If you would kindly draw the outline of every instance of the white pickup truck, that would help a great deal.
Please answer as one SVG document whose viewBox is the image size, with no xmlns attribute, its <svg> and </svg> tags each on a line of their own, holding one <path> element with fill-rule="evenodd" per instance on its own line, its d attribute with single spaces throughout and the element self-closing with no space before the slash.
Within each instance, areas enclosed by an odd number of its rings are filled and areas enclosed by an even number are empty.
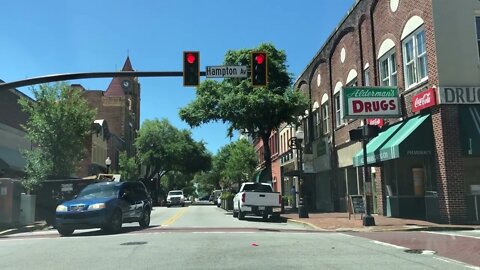
<svg viewBox="0 0 480 270">
<path fill-rule="evenodd" d="M 251 215 L 262 216 L 264 220 L 268 219 L 269 215 L 274 214 L 273 209 L 281 207 L 281 194 L 277 192 L 274 192 L 270 184 L 264 183 L 247 182 L 242 184 L 239 193 L 236 194 L 233 200 L 233 217 L 238 217 L 239 220 L 243 220 L 246 215 Z"/>
</svg>

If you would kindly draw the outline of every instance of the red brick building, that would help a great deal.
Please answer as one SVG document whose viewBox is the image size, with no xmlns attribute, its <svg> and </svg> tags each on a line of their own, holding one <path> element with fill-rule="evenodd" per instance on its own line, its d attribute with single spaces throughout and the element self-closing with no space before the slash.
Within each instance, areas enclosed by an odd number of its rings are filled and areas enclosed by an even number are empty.
<svg viewBox="0 0 480 270">
<path fill-rule="evenodd" d="M 271 153 L 272 167 L 272 181 L 268 183 L 270 183 L 276 192 L 281 192 L 281 182 L 279 150 L 279 139 L 278 132 L 273 131 L 270 137 L 269 142 L 270 149 Z M 254 147 L 256 152 L 259 163 L 258 164 L 256 176 L 256 181 L 261 182 L 266 182 L 265 171 L 264 148 L 262 139 L 256 138 L 253 142 Z"/>
<path fill-rule="evenodd" d="M 24 176 L 24 172 L 25 160 L 22 155 L 21 150 L 31 150 L 32 146 L 31 142 L 26 136 L 27 134 L 21 126 L 26 124 L 29 118 L 28 114 L 22 111 L 21 107 L 18 103 L 19 99 L 26 98 L 34 102 L 32 99 L 15 89 L 10 89 L 6 90 L 0 91 L 0 178 L 20 178 Z"/>
<path fill-rule="evenodd" d="M 365 194 L 364 189 L 371 189 L 376 213 L 389 216 L 421 218 L 449 223 L 467 222 L 478 222 L 474 197 L 480 190 L 480 93 L 480 2 L 473 0 L 452 1 L 441 0 L 358 0 L 317 53 L 296 81 L 295 86 L 311 98 L 311 107 L 304 126 L 306 137 L 306 167 L 312 168 L 306 179 L 306 189 L 315 191 L 309 201 L 309 208 L 326 211 L 347 211 L 348 195 Z M 380 134 L 369 142 L 367 149 L 367 161 L 370 173 L 374 180 L 372 187 L 364 187 L 361 143 L 350 141 L 349 131 L 361 125 L 363 121 L 345 117 L 346 107 L 343 92 L 346 86 L 377 87 L 393 87 L 399 90 L 400 116 L 368 120 L 382 126 Z"/>
<path fill-rule="evenodd" d="M 111 82 L 105 91 L 101 90 L 86 90 L 82 85 L 74 84 L 73 87 L 79 88 L 84 91 L 84 96 L 91 107 L 96 108 L 97 112 L 96 119 L 100 120 L 104 120 L 108 131 L 107 151 L 107 155 L 111 160 L 110 172 L 118 171 L 119 154 L 125 150 L 129 156 L 134 156 L 134 142 L 140 127 L 140 84 L 136 77 L 115 77 Z M 80 176 L 95 174 L 107 169 L 104 163 L 102 168 L 98 162 L 93 162 L 94 158 L 92 144 L 86 146 L 88 150 L 81 169 L 76 172 Z M 129 57 L 128 56 L 121 71 L 134 71 Z M 102 129 L 106 128 L 102 124 Z M 103 155 L 97 155 L 98 157 Z"/>
</svg>

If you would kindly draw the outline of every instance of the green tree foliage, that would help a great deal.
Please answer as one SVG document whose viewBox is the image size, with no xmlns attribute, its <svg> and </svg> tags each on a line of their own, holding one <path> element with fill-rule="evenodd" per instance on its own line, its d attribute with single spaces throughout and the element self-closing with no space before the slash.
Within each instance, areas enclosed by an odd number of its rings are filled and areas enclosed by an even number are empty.
<svg viewBox="0 0 480 270">
<path fill-rule="evenodd" d="M 119 168 L 120 166 L 119 172 L 121 175 L 121 179 L 128 181 L 137 181 L 139 177 L 139 174 L 137 162 L 136 163 L 135 157 L 128 157 L 126 151 L 124 151 L 120 153 L 119 158 Z"/>
<path fill-rule="evenodd" d="M 27 123 L 23 127 L 26 131 L 28 137 L 38 149 L 25 151 L 24 155 L 26 159 L 26 184 L 27 189 L 33 187 L 35 182 L 43 180 L 48 176 L 59 177 L 69 177 L 75 170 L 76 164 L 83 158 L 85 146 L 84 144 L 86 137 L 91 131 L 91 126 L 95 116 L 95 110 L 90 109 L 86 101 L 82 96 L 81 91 L 70 87 L 66 82 L 53 84 L 43 84 L 37 89 L 32 89 L 33 94 L 36 102 L 32 102 L 25 98 L 20 99 L 19 103 L 24 111 L 28 113 L 30 117 Z"/>
<path fill-rule="evenodd" d="M 148 180 L 155 179 L 154 189 L 158 190 L 160 186 L 158 181 L 169 172 L 174 172 L 188 175 L 192 175 L 197 172 L 211 169 L 211 155 L 206 149 L 203 142 L 195 142 L 191 136 L 191 133 L 187 130 L 179 130 L 170 124 L 167 119 L 156 119 L 152 120 L 145 120 L 142 125 L 135 143 L 139 163 L 145 166 L 147 172 L 142 177 Z"/>
<path fill-rule="evenodd" d="M 199 189 L 201 193 L 209 193 L 214 190 L 218 189 L 222 186 L 227 189 L 231 188 L 233 184 L 237 183 L 239 187 L 241 182 L 250 180 L 255 170 L 257 163 L 257 158 L 253 147 L 246 139 L 242 139 L 224 146 L 219 151 L 214 157 L 212 169 L 208 172 L 197 175 L 194 181 L 199 184 Z"/>
<path fill-rule="evenodd" d="M 222 173 L 226 176 L 222 179 L 226 180 L 225 186 L 230 186 L 236 182 L 239 188 L 241 183 L 247 181 L 251 179 L 254 173 L 257 163 L 257 158 L 255 150 L 251 144 L 245 139 L 241 139 L 241 140 L 234 142 L 230 151 L 230 156 L 225 165 L 224 173 Z"/>
<path fill-rule="evenodd" d="M 193 127 L 213 121 L 221 121 L 230 123 L 228 135 L 232 136 L 234 130 L 240 130 L 262 140 L 264 147 L 264 157 L 267 174 L 271 181 L 272 174 L 271 165 L 271 153 L 268 141 L 272 131 L 279 128 L 282 123 L 291 123 L 296 122 L 296 116 L 302 115 L 308 104 L 307 100 L 300 91 L 295 91 L 291 88 L 292 80 L 287 70 L 285 51 L 278 50 L 271 44 L 262 44 L 258 47 L 253 49 L 231 50 L 226 53 L 224 65 L 250 65 L 250 51 L 265 51 L 268 56 L 268 70 L 269 78 L 268 87 L 252 87 L 249 79 L 226 79 L 220 82 L 212 80 L 204 80 L 197 89 L 196 99 L 180 110 L 180 117 Z"/>
<path fill-rule="evenodd" d="M 184 173 L 177 171 L 173 171 L 167 173 L 161 180 L 161 186 L 163 190 L 167 192 L 171 190 L 183 190 L 185 198 L 186 197 L 193 195 L 195 188 L 194 189 L 193 175 L 188 173 Z"/>
</svg>

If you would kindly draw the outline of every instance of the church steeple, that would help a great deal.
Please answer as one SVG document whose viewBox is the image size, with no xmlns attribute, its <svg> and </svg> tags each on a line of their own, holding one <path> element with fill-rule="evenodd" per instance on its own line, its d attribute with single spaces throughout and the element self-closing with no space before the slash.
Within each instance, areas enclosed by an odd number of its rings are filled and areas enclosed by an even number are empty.
<svg viewBox="0 0 480 270">
<path fill-rule="evenodd" d="M 129 92 L 132 90 L 133 84 L 134 82 L 133 77 L 116 77 L 112 79 L 112 80 L 105 93 L 105 96 L 124 96 L 125 92 Z M 134 71 L 129 57 L 128 55 L 121 71 Z"/>
</svg>

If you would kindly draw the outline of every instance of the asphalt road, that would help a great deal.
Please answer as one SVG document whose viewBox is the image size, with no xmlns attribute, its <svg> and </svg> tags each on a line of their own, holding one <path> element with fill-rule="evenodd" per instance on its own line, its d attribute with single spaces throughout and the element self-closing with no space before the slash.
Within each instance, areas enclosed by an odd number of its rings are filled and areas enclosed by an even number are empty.
<svg viewBox="0 0 480 270">
<path fill-rule="evenodd" d="M 449 261 L 435 254 L 412 254 L 393 246 L 367 238 L 345 234 L 308 230 L 301 225 L 282 222 L 264 222 L 259 219 L 251 218 L 245 221 L 239 221 L 223 210 L 213 206 L 191 206 L 182 208 L 156 208 L 152 213 L 152 227 L 140 231 L 137 224 L 125 225 L 122 233 L 112 235 L 104 234 L 98 230 L 82 230 L 69 237 L 61 237 L 53 230 L 21 234 L 0 238 L 0 269 L 165 269 L 351 269 L 469 269 L 466 265 L 453 261 Z"/>
</svg>

